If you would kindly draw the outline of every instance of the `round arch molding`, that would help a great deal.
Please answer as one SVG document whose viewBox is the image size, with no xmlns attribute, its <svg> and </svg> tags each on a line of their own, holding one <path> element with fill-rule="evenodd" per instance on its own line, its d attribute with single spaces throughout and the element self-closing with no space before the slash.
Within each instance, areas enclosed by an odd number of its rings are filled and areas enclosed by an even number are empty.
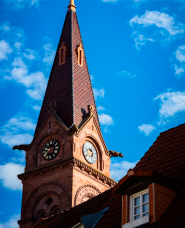
<svg viewBox="0 0 185 228">
<path fill-rule="evenodd" d="M 67 190 L 65 186 L 57 182 L 48 182 L 46 183 L 41 185 L 34 190 L 30 195 L 25 205 L 23 214 L 24 212 L 25 217 L 31 216 L 32 217 L 34 213 L 34 211 L 39 201 L 45 196 L 52 194 L 56 196 L 59 200 L 59 205 L 60 209 L 64 209 L 69 208 L 70 204 L 69 195 Z"/>
<path fill-rule="evenodd" d="M 98 188 L 92 185 L 88 184 L 86 185 L 84 185 L 79 188 L 76 193 L 75 200 L 74 204 L 75 206 L 84 202 L 100 194 L 101 192 Z"/>
</svg>

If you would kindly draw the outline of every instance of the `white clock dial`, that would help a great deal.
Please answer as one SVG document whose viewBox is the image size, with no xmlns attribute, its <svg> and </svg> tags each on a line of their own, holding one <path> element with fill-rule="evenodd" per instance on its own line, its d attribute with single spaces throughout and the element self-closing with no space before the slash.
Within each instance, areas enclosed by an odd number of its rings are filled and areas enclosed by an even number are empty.
<svg viewBox="0 0 185 228">
<path fill-rule="evenodd" d="M 96 162 L 97 158 L 97 154 L 96 150 L 93 145 L 89 142 L 86 142 L 83 147 L 83 153 L 85 157 L 85 158 L 88 162 L 92 164 Z"/>
</svg>

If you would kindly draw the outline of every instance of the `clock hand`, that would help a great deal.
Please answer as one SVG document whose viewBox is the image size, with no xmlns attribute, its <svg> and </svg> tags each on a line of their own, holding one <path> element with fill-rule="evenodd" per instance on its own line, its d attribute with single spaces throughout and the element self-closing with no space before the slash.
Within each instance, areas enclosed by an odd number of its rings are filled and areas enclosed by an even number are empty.
<svg viewBox="0 0 185 228">
<path fill-rule="evenodd" d="M 46 151 L 49 151 L 51 149 L 49 148 L 50 149 L 45 148 Z"/>
</svg>

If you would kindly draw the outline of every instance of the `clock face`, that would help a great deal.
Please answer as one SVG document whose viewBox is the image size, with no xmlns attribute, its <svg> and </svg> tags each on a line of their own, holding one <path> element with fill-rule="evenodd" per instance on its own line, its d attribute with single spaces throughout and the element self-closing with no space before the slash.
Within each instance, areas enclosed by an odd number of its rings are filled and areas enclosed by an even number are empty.
<svg viewBox="0 0 185 228">
<path fill-rule="evenodd" d="M 46 160 L 51 160 L 55 158 L 59 151 L 60 147 L 59 142 L 56 140 L 51 140 L 47 142 L 43 148 L 42 153 L 43 158 Z"/>
<path fill-rule="evenodd" d="M 83 153 L 87 161 L 92 164 L 96 162 L 97 158 L 97 153 L 94 147 L 90 142 L 86 142 L 83 147 Z"/>
</svg>

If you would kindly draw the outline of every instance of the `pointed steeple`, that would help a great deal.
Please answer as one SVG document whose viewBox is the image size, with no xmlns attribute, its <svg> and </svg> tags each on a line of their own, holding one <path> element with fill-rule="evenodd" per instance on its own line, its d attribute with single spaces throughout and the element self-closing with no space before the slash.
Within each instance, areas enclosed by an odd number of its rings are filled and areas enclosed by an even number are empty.
<svg viewBox="0 0 185 228">
<path fill-rule="evenodd" d="M 49 109 L 49 104 L 55 101 L 56 103 L 56 111 L 58 116 L 65 124 L 68 128 L 74 124 L 78 126 L 82 123 L 88 112 L 88 105 L 94 105 L 94 114 L 97 121 L 99 125 L 99 122 L 95 102 L 88 69 L 83 45 L 80 31 L 75 8 L 74 0 L 70 0 L 61 36 L 59 42 L 54 61 L 50 75 L 42 106 L 39 117 L 35 133 L 35 135 L 45 119 Z"/>
</svg>

